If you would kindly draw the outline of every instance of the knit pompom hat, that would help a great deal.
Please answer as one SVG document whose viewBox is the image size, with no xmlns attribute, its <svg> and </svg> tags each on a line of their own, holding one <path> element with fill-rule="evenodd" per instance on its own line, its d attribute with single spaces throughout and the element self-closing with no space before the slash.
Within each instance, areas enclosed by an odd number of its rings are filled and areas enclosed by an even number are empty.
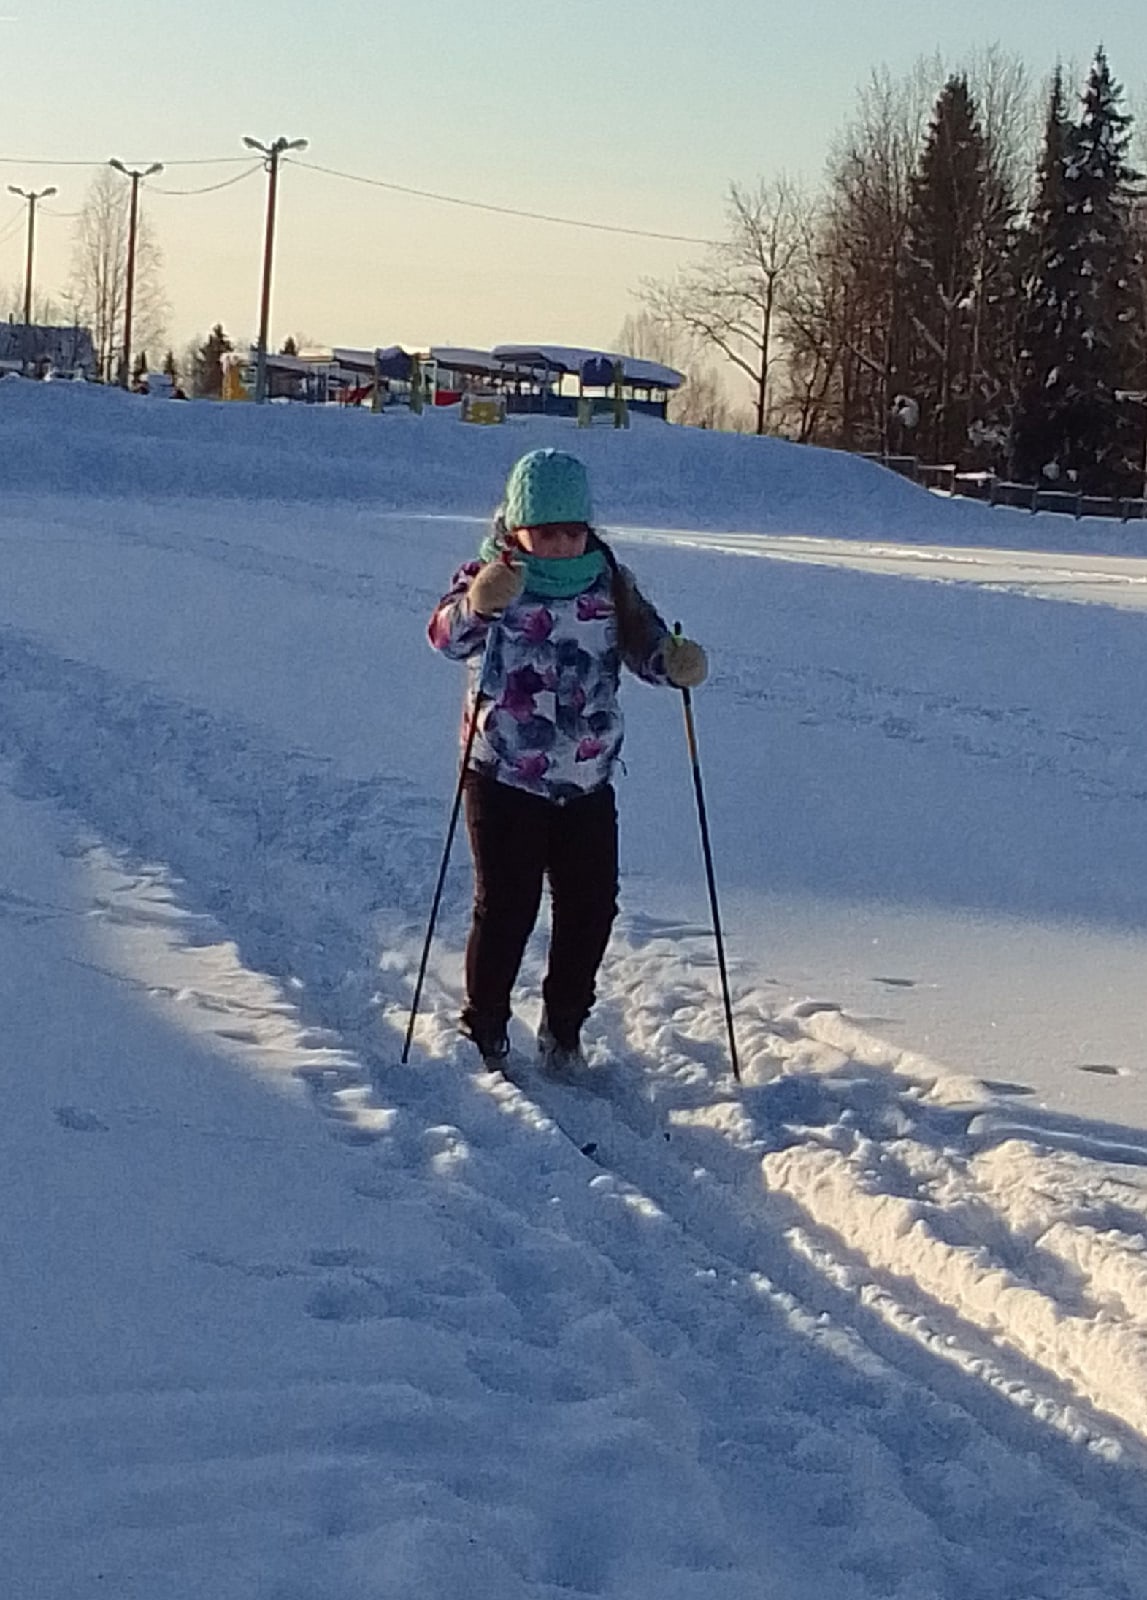
<svg viewBox="0 0 1147 1600">
<path fill-rule="evenodd" d="M 502 519 L 507 530 L 559 523 L 592 523 L 592 507 L 586 468 L 578 458 L 552 448 L 531 451 L 519 459 L 512 468 L 507 481 L 502 509 Z"/>
</svg>

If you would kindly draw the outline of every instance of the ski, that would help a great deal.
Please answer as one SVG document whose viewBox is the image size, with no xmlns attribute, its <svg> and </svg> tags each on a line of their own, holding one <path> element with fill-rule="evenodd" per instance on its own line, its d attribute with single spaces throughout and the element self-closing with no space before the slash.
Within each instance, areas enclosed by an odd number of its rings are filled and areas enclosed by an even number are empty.
<svg viewBox="0 0 1147 1600">
<path fill-rule="evenodd" d="M 645 1139 L 654 1135 L 658 1121 L 654 1107 L 641 1091 L 636 1070 L 613 1060 L 563 1073 L 546 1071 L 538 1059 L 512 1049 L 508 1056 L 485 1063 L 489 1069 L 495 1070 L 538 1104 L 582 1155 L 602 1166 L 601 1148 L 608 1144 L 616 1123 L 622 1124 L 629 1134 Z"/>
</svg>

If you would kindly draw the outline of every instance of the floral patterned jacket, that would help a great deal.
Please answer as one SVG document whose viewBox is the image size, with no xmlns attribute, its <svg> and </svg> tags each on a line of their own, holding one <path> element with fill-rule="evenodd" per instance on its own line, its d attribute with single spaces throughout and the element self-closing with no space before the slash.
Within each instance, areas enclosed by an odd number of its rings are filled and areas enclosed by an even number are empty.
<svg viewBox="0 0 1147 1600">
<path fill-rule="evenodd" d="M 450 658 L 470 661 L 470 680 L 463 734 L 476 691 L 482 696 L 470 767 L 560 804 L 598 789 L 609 781 L 623 741 L 623 722 L 618 696 L 621 663 L 649 683 L 668 683 L 662 651 L 669 629 L 650 602 L 640 593 L 632 576 L 592 534 L 589 548 L 602 548 L 608 564 L 583 592 L 563 598 L 540 598 L 526 590 L 498 618 L 489 621 L 472 613 L 465 602 L 469 587 L 483 563 L 476 559 L 462 565 L 430 619 L 428 634 L 431 645 Z"/>
</svg>

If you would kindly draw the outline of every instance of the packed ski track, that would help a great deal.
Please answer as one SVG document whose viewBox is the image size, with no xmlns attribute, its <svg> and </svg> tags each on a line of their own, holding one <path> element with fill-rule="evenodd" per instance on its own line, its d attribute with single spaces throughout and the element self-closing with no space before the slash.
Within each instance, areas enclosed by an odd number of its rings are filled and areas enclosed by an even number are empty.
<svg viewBox="0 0 1147 1600">
<path fill-rule="evenodd" d="M 218 1597 L 565 1596 L 894 1600 L 1143 1600 L 1147 1586 L 1147 1126 L 1042 1104 L 1023 1074 L 971 1070 L 898 1040 L 894 1023 L 787 975 L 782 928 L 762 947 L 742 910 L 732 916 L 733 986 L 742 1082 L 733 1081 L 698 864 L 696 892 L 662 888 L 654 864 L 688 835 L 688 785 L 661 772 L 665 724 L 637 720 L 630 760 L 652 768 L 622 824 L 640 833 L 591 1028 L 585 1081 L 553 1082 L 531 1060 L 545 938 L 530 943 L 506 1072 L 483 1072 L 455 1033 L 470 878 L 462 849 L 454 862 L 409 1066 L 399 1054 L 448 804 L 459 681 L 422 646 L 424 619 L 474 526 L 457 505 L 393 511 L 168 497 L 160 474 L 140 493 L 12 495 L 0 506 L 0 538 L 12 579 L 0 619 L 0 756 L 4 815 L 60 864 L 51 894 L 12 868 L 0 887 L 0 925 L 32 949 L 74 927 L 85 970 L 285 1101 L 272 1121 L 318 1120 L 340 1185 L 356 1217 L 352 1232 L 286 1260 L 253 1234 L 202 1247 L 193 1270 L 268 1296 L 336 1341 L 285 1362 L 277 1384 L 143 1385 L 134 1407 L 106 1380 L 84 1395 L 20 1389 L 3 1399 L 10 1510 L 64 1550 L 36 1581 L 37 1540 L 14 1542 L 28 1596 Z M 793 727 L 841 754 L 850 742 L 1058 795 L 1105 815 L 1115 856 L 1147 795 L 1147 746 L 1124 703 L 1051 707 L 1016 687 L 1011 703 L 977 681 L 933 683 L 899 667 L 957 617 L 948 588 L 835 571 L 814 592 L 807 562 L 751 561 L 728 538 L 646 528 L 618 548 L 709 623 L 731 622 L 700 703 L 701 731 Z M 815 592 L 827 631 L 861 597 L 867 624 L 918 595 L 921 614 L 892 654 L 788 656 L 739 627 L 758 576 L 797 611 Z M 55 1137 L 108 1136 L 126 1160 L 161 1106 L 110 1075 L 50 1105 Z M 1141 663 L 1140 620 L 1009 593 L 971 596 L 967 636 L 979 637 L 995 603 L 1043 608 L 1075 649 L 1100 636 L 1113 676 Z M 1018 868 L 1008 913 L 1081 915 L 1085 873 L 1100 875 L 1120 938 L 1138 925 L 1142 898 L 1095 854 L 1053 889 Z M 735 759 L 718 756 L 709 776 L 732 905 L 741 905 L 736 817 L 758 805 Z M 222 1176 L 235 1130 L 224 1086 L 187 1122 Z M 961 857 L 958 868 L 979 914 L 997 910 L 998 866 Z M 886 998 L 906 998 L 917 978 L 883 970 L 873 976 Z M 943 904 L 950 864 L 935 860 L 920 878 Z M 323 1156 L 300 1130 L 300 1169 L 318 1174 Z M 1090 1060 L 1092 1084 L 1130 1068 Z M 272 1341 L 271 1378 L 295 1334 Z M 843 777 L 863 798 L 862 755 Z M 678 818 L 639 817 L 652 796 Z M 79 1531 L 62 1532 L 79 1483 Z"/>
</svg>

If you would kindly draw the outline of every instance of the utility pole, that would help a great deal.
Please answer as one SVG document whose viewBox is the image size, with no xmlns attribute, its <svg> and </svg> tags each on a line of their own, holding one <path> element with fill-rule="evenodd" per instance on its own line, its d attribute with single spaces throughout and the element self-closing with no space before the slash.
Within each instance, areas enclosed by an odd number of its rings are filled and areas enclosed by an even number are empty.
<svg viewBox="0 0 1147 1600">
<path fill-rule="evenodd" d="M 119 382 L 124 389 L 130 388 L 131 376 L 131 351 L 138 213 L 138 190 L 142 179 L 163 171 L 163 164 L 157 162 L 142 170 L 129 169 L 120 160 L 112 158 L 109 165 L 131 179 L 131 189 L 125 294 L 124 332 L 122 359 Z"/>
<path fill-rule="evenodd" d="M 31 363 L 31 336 L 35 224 L 35 209 L 38 201 L 56 194 L 58 190 L 53 186 L 49 186 L 40 191 L 26 191 L 10 183 L 9 191 L 28 201 L 28 214 L 24 306 L 24 327 L 22 365 L 26 376 Z"/>
<path fill-rule="evenodd" d="M 267 202 L 256 376 L 255 402 L 260 404 L 265 401 L 267 393 L 267 352 L 279 165 L 283 152 L 306 149 L 309 142 L 305 139 L 288 140 L 282 136 L 268 146 L 253 138 L 244 136 L 243 143 L 263 156 L 269 177 Z"/>
</svg>

